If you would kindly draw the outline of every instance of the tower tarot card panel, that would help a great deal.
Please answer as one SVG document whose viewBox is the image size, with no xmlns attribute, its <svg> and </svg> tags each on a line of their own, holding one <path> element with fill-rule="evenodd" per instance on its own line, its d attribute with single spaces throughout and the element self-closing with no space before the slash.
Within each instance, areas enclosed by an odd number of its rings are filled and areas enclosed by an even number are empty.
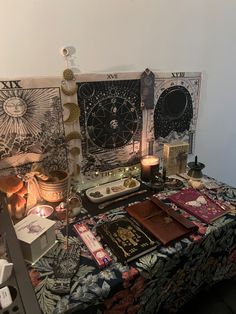
<svg viewBox="0 0 236 314">
<path fill-rule="evenodd" d="M 63 121 L 63 114 L 61 105 L 60 82 L 57 78 L 26 78 L 28 79 L 8 80 L 0 80 L 0 174 L 24 173 L 30 170 L 33 162 L 41 163 L 46 170 L 61 169 L 66 169 L 67 165 L 67 155 L 64 143 L 65 135 Z"/>
<path fill-rule="evenodd" d="M 87 77 L 83 77 L 82 81 L 78 82 L 78 102 L 81 110 L 80 121 L 80 126 L 82 138 L 82 163 L 81 172 L 86 180 L 94 179 L 95 174 L 103 175 L 110 170 L 134 165 L 138 163 L 140 159 L 140 150 L 142 127 L 142 112 L 140 106 L 140 73 L 120 73 L 118 74 L 95 74 Z"/>
<path fill-rule="evenodd" d="M 189 153 L 193 153 L 194 147 L 194 135 L 195 137 L 197 119 L 200 95 L 201 73 L 197 72 L 192 73 L 190 72 L 183 72 L 167 73 L 155 72 L 155 87 L 154 94 L 155 100 L 153 112 L 149 111 L 147 134 L 148 142 L 154 144 L 154 152 L 162 150 L 164 143 L 169 143 L 177 141 L 189 142 Z"/>
</svg>

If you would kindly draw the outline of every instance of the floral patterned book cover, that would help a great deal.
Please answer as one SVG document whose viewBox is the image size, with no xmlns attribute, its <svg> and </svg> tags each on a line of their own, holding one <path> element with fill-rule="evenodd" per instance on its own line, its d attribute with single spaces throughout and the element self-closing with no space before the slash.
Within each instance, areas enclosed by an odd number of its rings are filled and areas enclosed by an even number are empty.
<svg viewBox="0 0 236 314">
<path fill-rule="evenodd" d="M 187 188 L 169 196 L 168 199 L 184 210 L 197 218 L 202 221 L 208 224 L 212 222 L 220 217 L 228 213 L 228 208 L 224 205 L 218 202 L 213 200 L 205 194 L 199 191 L 192 188 Z"/>
</svg>

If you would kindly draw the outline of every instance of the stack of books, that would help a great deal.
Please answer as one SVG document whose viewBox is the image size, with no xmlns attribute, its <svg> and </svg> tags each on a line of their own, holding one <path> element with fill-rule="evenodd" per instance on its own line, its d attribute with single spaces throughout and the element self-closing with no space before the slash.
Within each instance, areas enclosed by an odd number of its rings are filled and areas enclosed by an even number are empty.
<svg viewBox="0 0 236 314">
<path fill-rule="evenodd" d="M 123 217 L 116 220 L 105 223 L 97 227 L 97 232 L 117 257 L 120 262 L 129 262 L 142 256 L 152 251 L 160 245 L 169 245 L 175 241 L 187 236 L 198 230 L 198 227 L 190 221 L 185 218 L 181 215 L 176 213 L 172 208 L 161 201 L 157 197 L 153 197 L 149 200 L 146 200 L 129 206 L 126 208 L 128 215 L 127 217 Z"/>
</svg>

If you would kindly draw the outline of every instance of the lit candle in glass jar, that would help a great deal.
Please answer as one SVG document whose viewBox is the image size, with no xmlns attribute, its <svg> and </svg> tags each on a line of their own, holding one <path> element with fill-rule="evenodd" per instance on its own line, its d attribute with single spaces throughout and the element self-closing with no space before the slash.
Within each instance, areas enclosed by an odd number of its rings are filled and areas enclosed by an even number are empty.
<svg viewBox="0 0 236 314">
<path fill-rule="evenodd" d="M 49 217 L 53 212 L 54 210 L 52 206 L 46 205 L 39 205 L 37 206 L 32 208 L 28 211 L 27 215 L 32 214 L 38 215 L 39 216 L 45 218 Z"/>
<path fill-rule="evenodd" d="M 153 181 L 158 174 L 159 172 L 159 164 L 160 162 L 159 157 L 152 155 L 147 155 L 141 158 L 141 180 L 146 182 Z"/>
</svg>

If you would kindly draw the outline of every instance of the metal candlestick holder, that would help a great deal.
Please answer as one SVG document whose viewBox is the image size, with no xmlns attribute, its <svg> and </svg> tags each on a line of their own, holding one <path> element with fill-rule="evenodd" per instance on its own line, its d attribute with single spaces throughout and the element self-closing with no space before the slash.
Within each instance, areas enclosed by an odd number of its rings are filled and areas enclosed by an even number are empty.
<svg viewBox="0 0 236 314">
<path fill-rule="evenodd" d="M 198 162 L 197 156 L 195 156 L 195 160 L 194 162 L 190 162 L 189 161 L 188 166 L 190 169 L 187 174 L 188 174 L 189 177 L 194 180 L 199 180 L 201 179 L 203 175 L 201 170 L 205 168 L 205 164 Z"/>
</svg>

